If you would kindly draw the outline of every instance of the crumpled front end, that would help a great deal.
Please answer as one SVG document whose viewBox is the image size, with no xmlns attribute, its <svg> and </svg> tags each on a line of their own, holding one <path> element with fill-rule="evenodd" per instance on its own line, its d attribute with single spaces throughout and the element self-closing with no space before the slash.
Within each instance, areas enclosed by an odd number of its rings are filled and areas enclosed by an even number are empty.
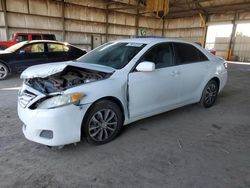
<svg viewBox="0 0 250 188">
<path fill-rule="evenodd" d="M 44 77 L 35 77 L 25 78 L 24 82 L 18 94 L 18 113 L 19 117 L 23 123 L 23 133 L 27 139 L 35 142 L 50 146 L 58 146 L 72 143 L 79 142 L 81 138 L 81 127 L 84 116 L 91 103 L 85 104 L 81 104 L 80 100 L 84 97 L 84 93 L 76 92 L 78 93 L 67 93 L 66 91 L 71 88 L 86 84 L 107 78 L 112 74 L 103 72 L 71 66 L 67 66 L 60 72 Z"/>
</svg>

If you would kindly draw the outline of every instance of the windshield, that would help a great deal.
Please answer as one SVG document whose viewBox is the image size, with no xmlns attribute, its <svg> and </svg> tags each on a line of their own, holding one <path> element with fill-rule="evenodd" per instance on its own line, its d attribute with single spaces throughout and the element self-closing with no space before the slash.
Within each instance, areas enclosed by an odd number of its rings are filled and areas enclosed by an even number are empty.
<svg viewBox="0 0 250 188">
<path fill-rule="evenodd" d="M 78 59 L 78 61 L 86 63 L 102 65 L 110 67 L 117 69 L 120 69 L 127 65 L 130 60 L 145 46 L 145 44 L 137 43 L 114 42 L 113 42 L 102 45 L 83 56 Z"/>
<path fill-rule="evenodd" d="M 27 41 L 23 41 L 25 42 L 21 42 L 9 47 L 10 48 L 8 48 L 3 51 L 7 52 L 10 52 L 11 53 L 16 51 L 27 43 Z"/>
</svg>

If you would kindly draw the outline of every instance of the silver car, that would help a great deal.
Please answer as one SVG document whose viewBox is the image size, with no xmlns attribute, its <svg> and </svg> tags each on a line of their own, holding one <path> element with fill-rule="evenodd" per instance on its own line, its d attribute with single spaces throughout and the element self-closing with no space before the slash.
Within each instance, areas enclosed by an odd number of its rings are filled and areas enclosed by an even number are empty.
<svg viewBox="0 0 250 188">
<path fill-rule="evenodd" d="M 110 42 L 95 49 L 75 61 L 63 62 L 34 66 L 27 69 L 22 73 L 21 77 L 24 81 L 18 97 L 18 114 L 23 124 L 23 132 L 26 138 L 35 142 L 51 146 L 59 146 L 79 142 L 83 137 L 91 144 L 104 144 L 114 139 L 121 132 L 122 126 L 138 120 L 189 104 L 199 102 L 206 108 L 211 107 L 215 103 L 218 94 L 226 84 L 227 78 L 227 64 L 223 61 L 196 44 L 172 39 L 148 38 L 135 38 Z"/>
</svg>

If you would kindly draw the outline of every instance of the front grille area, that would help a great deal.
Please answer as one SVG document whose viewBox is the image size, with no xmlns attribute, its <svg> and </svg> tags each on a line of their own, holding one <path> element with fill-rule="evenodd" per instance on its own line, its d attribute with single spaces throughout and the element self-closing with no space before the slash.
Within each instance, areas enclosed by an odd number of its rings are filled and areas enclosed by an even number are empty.
<svg viewBox="0 0 250 188">
<path fill-rule="evenodd" d="M 24 108 L 34 99 L 37 95 L 25 89 L 26 90 L 24 90 L 19 93 L 18 100 L 20 105 Z"/>
</svg>

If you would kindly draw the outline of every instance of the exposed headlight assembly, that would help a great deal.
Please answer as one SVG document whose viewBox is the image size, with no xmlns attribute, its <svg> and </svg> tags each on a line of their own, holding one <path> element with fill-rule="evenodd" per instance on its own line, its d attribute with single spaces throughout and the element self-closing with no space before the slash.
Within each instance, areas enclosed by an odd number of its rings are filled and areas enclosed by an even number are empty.
<svg viewBox="0 0 250 188">
<path fill-rule="evenodd" d="M 36 107 L 39 109 L 51 109 L 60 107 L 71 104 L 75 104 L 79 103 L 81 99 L 86 95 L 82 93 L 71 93 L 69 94 L 64 94 L 53 97 L 43 101 Z"/>
</svg>

